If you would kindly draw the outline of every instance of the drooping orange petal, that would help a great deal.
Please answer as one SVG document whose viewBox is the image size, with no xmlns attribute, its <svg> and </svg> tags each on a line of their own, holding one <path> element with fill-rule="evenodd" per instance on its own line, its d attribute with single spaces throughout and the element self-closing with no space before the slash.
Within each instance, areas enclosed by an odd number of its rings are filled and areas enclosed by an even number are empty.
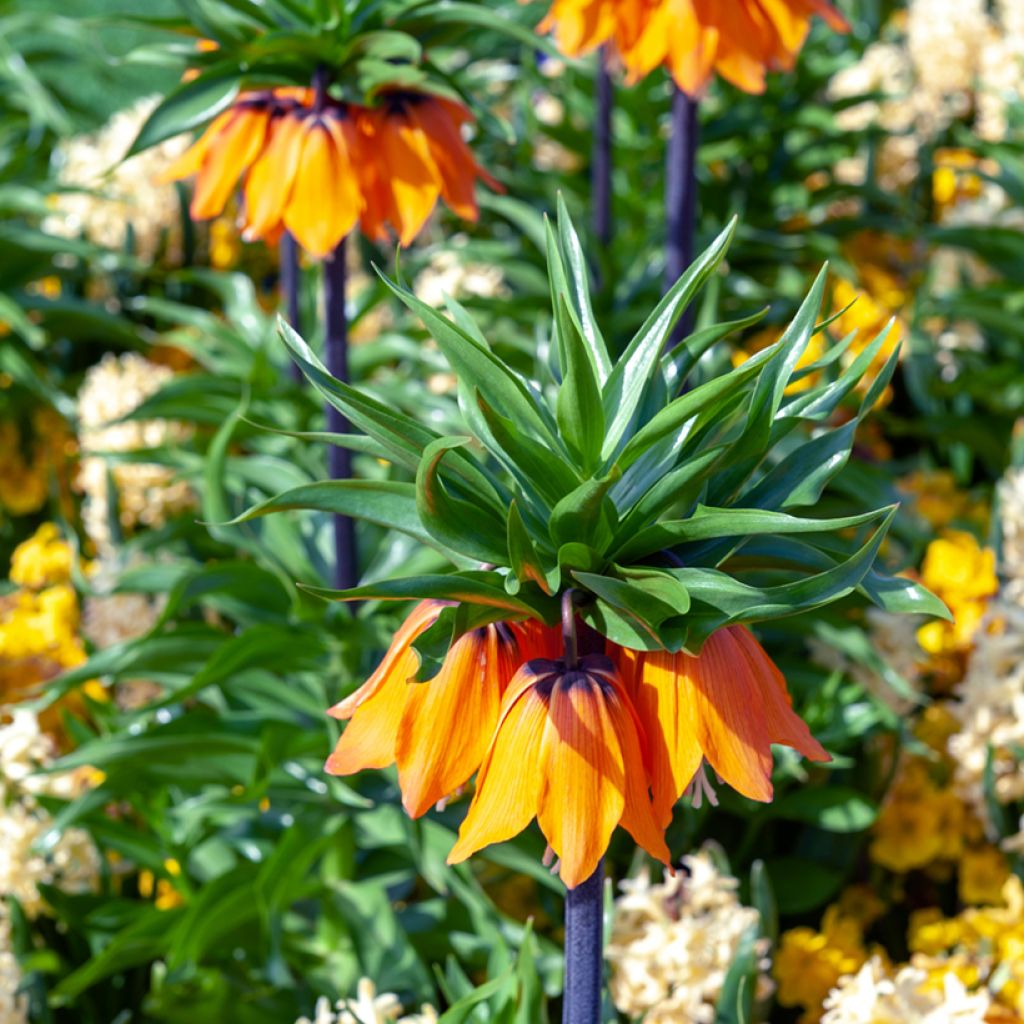
<svg viewBox="0 0 1024 1024">
<path fill-rule="evenodd" d="M 306 119 L 301 156 L 290 199 L 285 208 L 283 218 L 285 225 L 307 252 L 319 259 L 329 255 L 357 222 L 362 204 L 361 196 L 346 153 L 339 148 L 335 135 L 323 117 L 317 116 Z"/>
<path fill-rule="evenodd" d="M 663 823 L 658 820 L 648 792 L 645 749 L 646 741 L 642 724 L 623 684 L 612 673 L 602 673 L 605 686 L 605 699 L 609 716 L 621 749 L 626 773 L 625 801 L 620 825 L 630 833 L 635 841 L 652 856 L 668 865 L 670 861 L 670 853 L 665 842 L 664 831 L 667 820 Z"/>
<path fill-rule="evenodd" d="M 303 138 L 301 117 L 296 112 L 289 112 L 275 119 L 264 151 L 252 166 L 245 184 L 246 216 L 246 237 L 252 239 L 263 238 L 281 224 L 283 213 L 291 194 L 301 155 Z"/>
<path fill-rule="evenodd" d="M 389 236 L 387 225 L 391 207 L 391 197 L 385 181 L 383 162 L 380 153 L 380 138 L 383 127 L 384 112 L 378 108 L 372 109 L 363 108 L 357 113 L 355 129 L 355 149 L 353 155 L 353 166 L 357 174 L 364 204 L 360 219 L 361 229 L 366 236 L 378 242 L 386 242 Z"/>
<path fill-rule="evenodd" d="M 422 131 L 402 111 L 391 111 L 384 121 L 380 134 L 381 154 L 383 158 L 383 173 L 393 201 L 392 221 L 399 234 L 400 245 L 409 245 L 419 232 L 433 210 L 441 190 L 441 178 L 430 152 L 427 140 Z"/>
<path fill-rule="evenodd" d="M 450 650 L 439 673 L 429 681 L 411 686 L 398 730 L 396 754 L 404 807 L 411 817 L 417 818 L 468 780 L 481 764 L 498 719 L 503 693 L 521 661 L 517 643 L 507 627 L 491 626 L 463 635 Z"/>
<path fill-rule="evenodd" d="M 360 703 L 341 735 L 324 767 L 329 774 L 348 775 L 360 771 L 387 767 L 395 761 L 396 738 L 411 686 L 407 672 L 415 672 L 414 656 L 406 654 L 405 669 L 391 672 L 372 696 Z"/>
<path fill-rule="evenodd" d="M 723 780 L 739 792 L 753 800 L 768 801 L 772 798 L 771 776 L 773 765 L 769 735 L 760 688 L 751 676 L 749 665 L 728 629 L 720 629 L 708 638 L 699 656 L 688 663 L 698 741 L 707 760 Z"/>
<path fill-rule="evenodd" d="M 360 706 L 378 693 L 392 677 L 397 676 L 403 683 L 414 677 L 419 669 L 419 657 L 410 645 L 435 622 L 445 606 L 445 602 L 425 600 L 416 604 L 395 634 L 391 644 L 380 664 L 364 685 L 327 711 L 333 717 L 344 720 L 350 718 Z"/>
<path fill-rule="evenodd" d="M 235 107 L 234 116 L 211 145 L 198 177 L 190 210 L 192 217 L 199 220 L 215 217 L 221 213 L 239 178 L 256 158 L 261 150 L 269 120 L 269 112 L 265 107 L 254 105 Z"/>
<path fill-rule="evenodd" d="M 211 147 L 234 114 L 234 110 L 230 109 L 219 114 L 198 139 L 163 171 L 157 182 L 162 184 L 191 176 L 199 171 Z"/>
<path fill-rule="evenodd" d="M 827 762 L 832 758 L 811 734 L 806 724 L 793 710 L 783 675 L 749 630 L 744 627 L 730 627 L 733 638 L 747 659 L 752 675 L 760 687 L 770 742 L 789 746 L 813 762 Z"/>
<path fill-rule="evenodd" d="M 589 878 L 606 850 L 612 833 L 622 817 L 625 804 L 625 767 L 621 747 L 599 686 L 586 673 L 568 671 L 557 679 L 551 692 L 548 724 L 541 753 L 544 778 L 537 818 L 539 826 L 561 861 L 560 875 L 567 886 L 572 888 Z"/>
<path fill-rule="evenodd" d="M 486 846 L 508 840 L 526 828 L 536 813 L 541 791 L 544 767 L 541 763 L 541 746 L 549 720 L 547 702 L 535 685 L 537 676 L 528 666 L 523 666 L 509 685 L 499 722 L 478 775 L 475 795 L 460 829 L 458 838 L 447 859 L 449 864 L 459 863 Z"/>
<path fill-rule="evenodd" d="M 682 654 L 674 655 L 667 652 L 637 652 L 619 649 L 616 659 L 646 738 L 652 797 L 655 816 L 663 828 L 672 818 L 672 809 L 700 766 L 703 754 L 699 743 L 689 667 L 693 660 Z"/>
<path fill-rule="evenodd" d="M 475 220 L 478 212 L 474 192 L 477 166 L 457 126 L 443 109 L 430 98 L 409 105 L 409 115 L 427 140 L 430 154 L 441 177 L 443 198 L 457 215 L 468 220 Z"/>
</svg>

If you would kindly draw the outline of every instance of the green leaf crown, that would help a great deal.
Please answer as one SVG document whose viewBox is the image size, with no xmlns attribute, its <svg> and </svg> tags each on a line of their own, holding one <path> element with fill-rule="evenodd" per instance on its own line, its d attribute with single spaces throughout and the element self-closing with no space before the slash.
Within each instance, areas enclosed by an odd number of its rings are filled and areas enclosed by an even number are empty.
<svg viewBox="0 0 1024 1024">
<path fill-rule="evenodd" d="M 371 439 L 375 452 L 414 479 L 322 481 L 289 490 L 245 512 L 236 522 L 284 509 L 311 508 L 364 518 L 411 535 L 446 555 L 453 572 L 386 581 L 343 592 L 310 587 L 324 597 L 347 599 L 443 599 L 458 606 L 441 628 L 446 638 L 496 620 L 532 617 L 554 623 L 563 591 L 576 589 L 580 614 L 591 627 L 618 644 L 638 649 L 698 652 L 706 638 L 721 626 L 783 617 L 835 602 L 855 592 L 886 611 L 948 615 L 942 603 L 913 580 L 882 574 L 874 565 L 897 506 L 859 511 L 846 494 L 838 497 L 839 515 L 815 519 L 793 511 L 825 503 L 823 493 L 848 460 L 856 429 L 892 378 L 899 352 L 893 352 L 873 379 L 857 387 L 879 356 L 886 330 L 843 367 L 840 359 L 854 340 L 851 334 L 811 365 L 796 369 L 813 335 L 828 325 L 818 321 L 827 281 L 824 268 L 780 339 L 735 368 L 690 386 L 699 360 L 715 343 L 764 315 L 702 327 L 670 350 L 672 327 L 725 257 L 736 226 L 731 222 L 670 289 L 617 359 L 612 359 L 591 305 L 586 257 L 562 203 L 555 226 L 546 225 L 552 323 L 549 366 L 530 380 L 500 359 L 465 308 L 448 299 L 448 317 L 420 301 L 407 288 L 389 281 L 388 286 L 422 321 L 456 375 L 464 432 L 445 436 L 331 376 L 301 337 L 282 322 L 282 334 L 297 364 L 323 396 Z M 793 393 L 787 385 L 813 375 L 810 385 Z M 853 414 L 837 424 L 835 413 L 852 402 Z M 356 447 L 354 438 L 336 435 L 333 442 Z"/>
</svg>

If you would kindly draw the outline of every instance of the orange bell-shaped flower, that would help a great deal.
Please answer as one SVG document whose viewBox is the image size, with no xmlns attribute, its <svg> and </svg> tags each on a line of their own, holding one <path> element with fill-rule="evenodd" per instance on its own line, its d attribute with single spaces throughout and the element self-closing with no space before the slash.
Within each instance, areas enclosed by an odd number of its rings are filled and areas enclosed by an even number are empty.
<svg viewBox="0 0 1024 1024">
<path fill-rule="evenodd" d="M 505 841 L 523 830 L 534 817 L 560 861 L 560 876 L 571 889 L 590 877 L 606 850 L 615 827 L 622 825 L 649 854 L 668 864 L 670 855 L 654 814 L 648 792 L 643 731 L 612 661 L 603 655 L 591 654 L 580 659 L 576 668 L 567 668 L 564 661 L 537 659 L 521 667 L 507 690 L 495 734 L 479 772 L 475 795 L 448 861 L 456 864 L 489 844 Z"/>
<path fill-rule="evenodd" d="M 475 222 L 479 214 L 473 190 L 478 176 L 497 191 L 501 186 L 478 165 L 462 136 L 461 127 L 471 119 L 467 109 L 454 101 L 428 94 L 398 91 L 383 94 L 377 106 L 360 110 L 360 127 L 363 145 L 358 166 L 365 203 L 361 229 L 372 239 L 387 240 L 389 224 L 403 246 L 414 240 L 441 197 L 461 218 Z"/>
<path fill-rule="evenodd" d="M 729 626 L 712 633 L 697 658 L 685 653 L 639 652 L 617 647 L 613 653 L 647 736 L 651 770 L 650 780 L 656 817 L 663 828 L 670 821 L 673 806 L 706 760 L 724 781 L 746 797 L 764 802 L 772 799 L 772 743 L 789 746 L 813 761 L 827 761 L 831 759 L 792 708 L 784 677 L 749 630 L 743 626 Z"/>
<path fill-rule="evenodd" d="M 848 31 L 848 24 L 827 0 L 555 0 L 540 30 L 552 29 L 560 49 L 573 57 L 611 42 L 631 81 L 636 81 L 660 65 L 666 65 L 680 89 L 692 96 L 700 95 L 715 72 L 746 92 L 763 93 L 766 70 L 790 70 L 809 30 L 812 15 L 821 15 L 835 31 Z"/>
<path fill-rule="evenodd" d="M 436 601 L 425 601 L 416 606 L 397 633 L 380 666 L 360 689 L 329 711 L 335 718 L 351 719 L 326 763 L 328 773 L 343 775 L 397 763 L 404 808 L 412 817 L 419 817 L 466 782 L 480 765 L 499 715 L 502 697 L 517 668 L 526 660 L 549 649 L 546 631 L 536 623 L 489 625 L 466 634 L 453 645 L 437 675 L 422 684 L 413 681 L 419 667 L 419 657 L 411 644 L 434 623 L 446 605 Z"/>
</svg>

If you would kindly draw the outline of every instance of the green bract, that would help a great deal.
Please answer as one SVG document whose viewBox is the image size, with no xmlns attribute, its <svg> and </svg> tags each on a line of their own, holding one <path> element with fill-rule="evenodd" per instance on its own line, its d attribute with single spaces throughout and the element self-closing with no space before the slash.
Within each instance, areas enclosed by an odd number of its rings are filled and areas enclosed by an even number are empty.
<svg viewBox="0 0 1024 1024">
<path fill-rule="evenodd" d="M 437 644 L 484 622 L 530 616 L 554 623 L 565 588 L 578 589 L 580 613 L 589 624 L 614 642 L 634 648 L 698 651 L 711 632 L 727 624 L 776 618 L 832 603 L 856 591 L 884 610 L 947 615 L 943 604 L 910 579 L 886 576 L 872 568 L 896 506 L 864 511 L 840 501 L 842 515 L 817 518 L 796 512 L 816 505 L 849 456 L 856 426 L 885 388 L 897 363 L 895 352 L 861 394 L 850 419 L 835 425 L 839 403 L 848 402 L 884 341 L 884 333 L 841 370 L 838 359 L 850 338 L 795 376 L 816 373 L 814 386 L 787 395 L 786 388 L 818 324 L 826 278 L 823 270 L 780 340 L 736 368 L 689 386 L 700 355 L 724 335 L 755 320 L 702 328 L 669 352 L 665 345 L 680 314 L 722 262 L 735 228 L 730 224 L 664 297 L 617 360 L 612 359 L 591 306 L 585 257 L 565 210 L 560 205 L 557 231 L 548 227 L 548 255 L 553 317 L 550 371 L 543 380 L 527 380 L 497 356 L 466 311 L 452 300 L 446 317 L 397 284 L 388 285 L 423 322 L 457 376 L 464 430 L 457 436 L 444 436 L 332 378 L 302 339 L 282 323 L 284 339 L 305 375 L 407 478 L 384 481 L 326 481 L 295 488 L 250 509 L 235 522 L 283 509 L 309 508 L 361 517 L 410 535 L 450 557 L 455 572 L 380 582 L 345 592 L 314 589 L 328 598 L 442 599 L 458 603 L 430 637 Z"/>
</svg>

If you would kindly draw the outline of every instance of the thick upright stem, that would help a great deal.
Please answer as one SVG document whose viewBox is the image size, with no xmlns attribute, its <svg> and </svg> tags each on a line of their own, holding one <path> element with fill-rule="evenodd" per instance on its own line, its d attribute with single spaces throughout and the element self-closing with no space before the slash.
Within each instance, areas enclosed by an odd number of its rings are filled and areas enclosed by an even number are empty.
<svg viewBox="0 0 1024 1024">
<path fill-rule="evenodd" d="M 289 324 L 297 333 L 301 334 L 300 289 L 299 251 L 295 238 L 286 230 L 282 235 L 279 246 L 280 282 L 281 296 L 286 318 Z M 292 361 L 291 366 L 292 377 L 298 382 L 302 380 L 302 374 L 297 364 Z"/>
<path fill-rule="evenodd" d="M 578 666 L 578 651 L 577 634 L 575 618 L 574 591 L 570 589 L 563 593 L 561 605 L 563 646 L 565 667 L 569 670 L 575 670 Z"/>
<path fill-rule="evenodd" d="M 345 383 L 349 382 L 347 327 L 345 300 L 346 284 L 345 243 L 343 239 L 324 265 L 325 327 L 325 344 L 327 368 L 334 377 Z M 334 581 L 338 589 L 348 589 L 357 585 L 358 577 L 354 522 L 350 517 L 334 515 L 335 556 Z M 329 474 L 332 479 L 348 479 L 352 477 L 351 451 L 331 444 L 329 448 Z M 328 402 L 326 409 L 328 430 L 337 433 L 348 433 L 349 424 L 343 415 Z"/>
<path fill-rule="evenodd" d="M 698 103 L 676 87 L 672 100 L 671 133 L 667 149 L 665 201 L 667 234 L 665 280 L 665 291 L 679 278 L 693 260 L 697 209 L 696 155 L 699 142 Z M 674 346 L 692 330 L 694 314 L 692 306 L 687 309 L 674 330 L 669 345 Z"/>
<path fill-rule="evenodd" d="M 597 65 L 595 81 L 595 108 L 591 176 L 592 223 L 594 239 L 603 249 L 609 245 L 612 235 L 612 128 L 611 124 L 614 95 L 612 78 L 608 68 L 606 50 L 602 47 L 597 56 Z"/>
<path fill-rule="evenodd" d="M 567 891 L 565 907 L 565 976 L 562 1024 L 599 1024 L 601 1017 L 603 924 L 603 861 L 600 861 L 593 875 L 575 888 Z"/>
</svg>

